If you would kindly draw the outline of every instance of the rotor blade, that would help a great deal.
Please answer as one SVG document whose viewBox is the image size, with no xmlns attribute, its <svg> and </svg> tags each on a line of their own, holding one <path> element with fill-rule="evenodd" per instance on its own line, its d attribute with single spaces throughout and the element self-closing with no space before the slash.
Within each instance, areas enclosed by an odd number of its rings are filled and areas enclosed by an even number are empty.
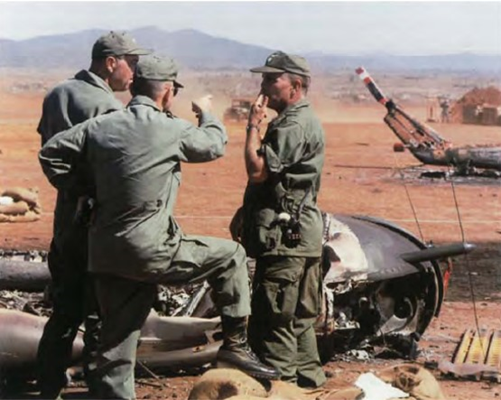
<svg viewBox="0 0 501 400">
<path fill-rule="evenodd" d="M 356 72 L 361 80 L 362 80 L 369 91 L 377 101 L 384 105 L 389 101 L 383 93 L 376 84 L 373 79 L 369 74 L 363 67 L 356 68 Z"/>
</svg>

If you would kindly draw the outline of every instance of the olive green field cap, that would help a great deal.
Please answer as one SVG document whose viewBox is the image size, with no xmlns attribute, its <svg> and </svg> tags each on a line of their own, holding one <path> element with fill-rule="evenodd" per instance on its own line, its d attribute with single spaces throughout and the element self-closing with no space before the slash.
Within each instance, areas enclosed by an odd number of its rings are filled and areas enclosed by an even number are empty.
<svg viewBox="0 0 501 400">
<path fill-rule="evenodd" d="M 176 63 L 172 58 L 156 56 L 157 55 L 150 55 L 140 59 L 136 67 L 135 74 L 135 78 L 141 78 L 149 80 L 168 81 L 172 81 L 176 87 L 184 88 L 184 86 L 176 80 L 178 73 L 178 67 Z"/>
<path fill-rule="evenodd" d="M 92 59 L 98 59 L 110 56 L 137 55 L 147 55 L 152 53 L 152 51 L 144 49 L 139 46 L 131 35 L 125 32 L 120 32 L 110 31 L 110 32 L 101 36 L 94 44 L 92 50 Z"/>
<path fill-rule="evenodd" d="M 267 58 L 264 66 L 250 69 L 251 72 L 258 73 L 281 73 L 286 72 L 306 76 L 310 76 L 310 69 L 306 59 L 300 56 L 287 54 L 281 51 L 278 51 L 273 53 Z"/>
</svg>

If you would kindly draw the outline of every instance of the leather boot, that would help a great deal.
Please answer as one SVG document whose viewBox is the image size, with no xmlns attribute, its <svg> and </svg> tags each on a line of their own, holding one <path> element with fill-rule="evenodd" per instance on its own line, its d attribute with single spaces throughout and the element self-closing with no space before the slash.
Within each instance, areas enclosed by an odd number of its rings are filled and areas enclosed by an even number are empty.
<svg viewBox="0 0 501 400">
<path fill-rule="evenodd" d="M 247 340 L 247 327 L 246 318 L 234 318 L 226 316 L 222 316 L 223 340 L 223 344 L 220 348 L 217 355 L 217 366 L 220 368 L 236 368 L 244 372 L 253 377 L 257 378 L 273 380 L 279 379 L 280 375 L 277 370 L 262 363 L 257 356 L 251 349 Z"/>
</svg>

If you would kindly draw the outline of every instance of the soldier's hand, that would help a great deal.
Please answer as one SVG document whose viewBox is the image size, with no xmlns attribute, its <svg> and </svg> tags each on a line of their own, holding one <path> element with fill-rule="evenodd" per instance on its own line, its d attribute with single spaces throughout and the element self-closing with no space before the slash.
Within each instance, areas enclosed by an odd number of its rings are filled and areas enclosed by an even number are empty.
<svg viewBox="0 0 501 400">
<path fill-rule="evenodd" d="M 266 111 L 268 102 L 268 97 L 260 93 L 255 101 L 252 106 L 249 116 L 248 125 L 253 125 L 258 127 L 261 121 L 267 117 Z"/>
<path fill-rule="evenodd" d="M 203 112 L 208 112 L 211 110 L 212 106 L 212 95 L 206 95 L 204 96 L 192 101 L 192 111 L 198 116 Z"/>
</svg>

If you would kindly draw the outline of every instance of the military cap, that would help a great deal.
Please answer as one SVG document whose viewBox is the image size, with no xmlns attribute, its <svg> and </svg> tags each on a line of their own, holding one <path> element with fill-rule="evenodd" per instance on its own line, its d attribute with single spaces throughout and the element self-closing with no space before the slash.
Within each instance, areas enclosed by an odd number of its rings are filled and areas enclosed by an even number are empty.
<svg viewBox="0 0 501 400">
<path fill-rule="evenodd" d="M 176 81 L 178 73 L 178 68 L 173 58 L 161 57 L 155 55 L 151 55 L 146 57 L 141 58 L 136 66 L 135 75 L 136 78 L 141 78 L 149 80 L 168 81 L 172 81 L 176 87 L 184 87 L 182 84 Z"/>
<path fill-rule="evenodd" d="M 139 47 L 134 38 L 129 34 L 125 32 L 120 32 L 110 31 L 110 32 L 100 37 L 93 46 L 92 53 L 92 59 L 104 58 L 110 56 L 137 55 L 146 55 L 151 53 L 151 51 Z"/>
<path fill-rule="evenodd" d="M 281 51 L 278 51 L 273 53 L 267 58 L 264 66 L 253 68 L 249 71 L 257 73 L 281 73 L 286 72 L 306 76 L 310 76 L 310 68 L 305 58 L 297 55 L 289 55 Z"/>
</svg>

